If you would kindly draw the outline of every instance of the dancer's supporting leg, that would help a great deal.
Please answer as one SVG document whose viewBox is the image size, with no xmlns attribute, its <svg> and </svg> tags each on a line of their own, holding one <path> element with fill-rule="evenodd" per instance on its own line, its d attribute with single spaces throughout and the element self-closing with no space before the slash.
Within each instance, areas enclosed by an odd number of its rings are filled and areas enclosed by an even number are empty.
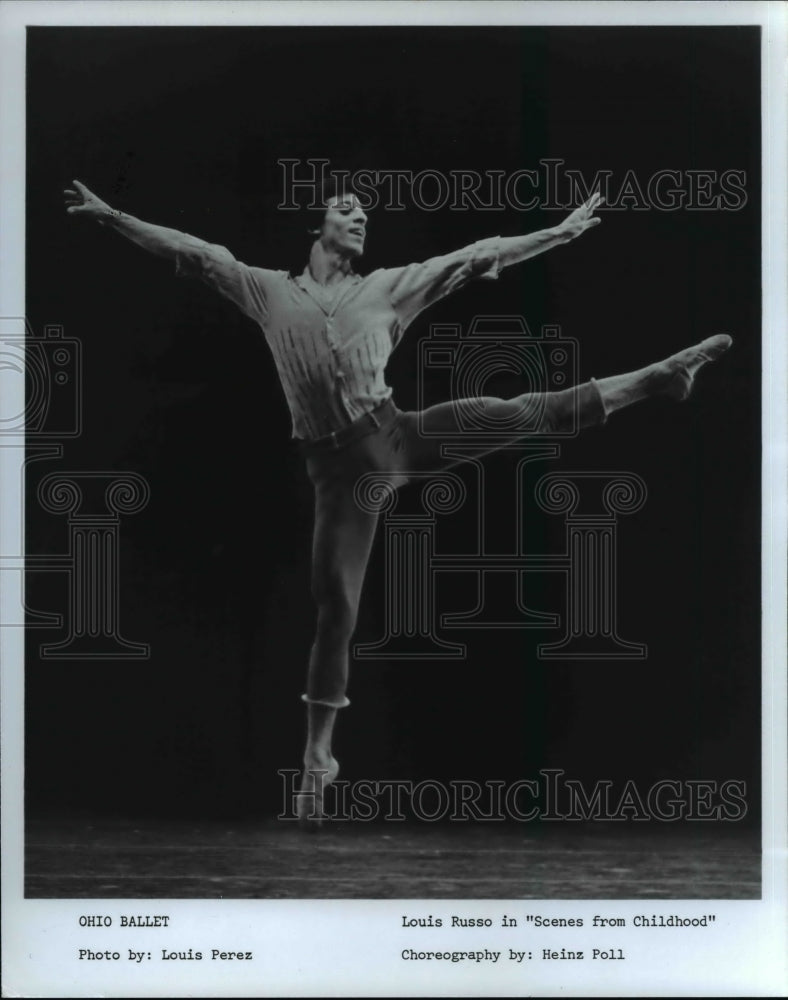
<svg viewBox="0 0 788 1000">
<path fill-rule="evenodd" d="M 298 813 L 302 826 L 311 829 L 319 828 L 323 814 L 323 791 L 338 775 L 339 766 L 332 753 L 332 739 L 337 710 L 347 706 L 348 659 L 349 645 L 355 625 L 363 581 L 377 523 L 377 515 L 361 509 L 353 498 L 353 476 L 322 477 L 314 465 L 311 471 L 315 487 L 315 517 L 312 558 L 312 588 L 318 611 L 316 635 L 311 651 L 305 699 L 307 703 L 307 738 Z"/>
</svg>

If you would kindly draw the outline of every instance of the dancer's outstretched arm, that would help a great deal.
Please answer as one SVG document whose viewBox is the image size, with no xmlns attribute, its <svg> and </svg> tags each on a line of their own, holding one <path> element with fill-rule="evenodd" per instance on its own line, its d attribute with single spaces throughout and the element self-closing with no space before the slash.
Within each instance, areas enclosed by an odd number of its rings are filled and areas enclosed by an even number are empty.
<svg viewBox="0 0 788 1000">
<path fill-rule="evenodd" d="M 592 213 L 603 203 L 603 199 L 597 191 L 585 203 L 575 210 L 560 224 L 556 227 L 542 230 L 522 236 L 501 238 L 499 242 L 500 250 L 499 264 L 503 267 L 518 263 L 544 252 L 556 246 L 570 241 L 601 222 L 601 219 Z"/>
<path fill-rule="evenodd" d="M 420 312 L 437 301 L 461 288 L 472 278 L 494 279 L 503 268 L 536 256 L 554 247 L 574 239 L 601 221 L 593 212 L 604 202 L 598 191 L 582 205 L 569 214 L 559 226 L 516 237 L 494 237 L 481 240 L 454 252 L 409 265 L 380 272 L 390 284 L 391 301 L 400 320 L 393 342 L 398 343 L 404 331 Z"/>
<path fill-rule="evenodd" d="M 260 324 L 265 320 L 267 278 L 274 273 L 260 268 L 252 268 L 237 260 L 227 248 L 203 240 L 180 231 L 148 223 L 112 208 L 80 182 L 74 180 L 74 188 L 64 191 L 68 214 L 94 220 L 117 231 L 122 235 L 151 253 L 174 261 L 176 274 L 199 278 L 232 302 L 245 314 Z"/>
<path fill-rule="evenodd" d="M 67 189 L 64 193 L 66 200 L 66 210 L 69 214 L 94 220 L 117 231 L 124 236 L 155 255 L 174 259 L 179 254 L 202 245 L 202 241 L 194 237 L 176 230 L 148 223 L 114 209 L 92 192 L 81 182 L 73 180 L 74 189 Z"/>
</svg>

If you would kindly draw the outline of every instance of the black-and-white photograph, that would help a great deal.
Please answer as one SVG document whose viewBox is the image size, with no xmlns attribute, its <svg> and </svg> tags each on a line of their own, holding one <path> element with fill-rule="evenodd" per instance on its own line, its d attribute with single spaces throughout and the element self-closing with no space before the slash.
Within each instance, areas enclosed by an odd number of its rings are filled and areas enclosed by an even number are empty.
<svg viewBox="0 0 788 1000">
<path fill-rule="evenodd" d="M 7 624 L 24 634 L 24 901 L 82 901 L 72 974 L 116 976 L 133 993 L 135 966 L 251 968 L 260 946 L 209 934 L 163 938 L 173 901 L 291 901 L 314 921 L 308 901 L 398 901 L 385 920 L 394 962 L 430 995 L 445 995 L 437 970 L 509 964 L 565 990 L 558 965 L 615 996 L 613 965 L 627 966 L 612 927 L 642 928 L 642 938 L 706 932 L 721 901 L 763 901 L 763 362 L 763 26 L 751 23 L 577 24 L 243 24 L 231 24 L 29 24 L 25 43 L 24 312 L 2 315 L 3 379 L 25 381 L 24 411 L 2 413 L 5 456 L 16 455 L 23 517 L 19 551 L 3 548 Z M 139 927 L 103 955 L 102 930 Z M 341 974 L 323 987 L 330 994 L 355 989 Z"/>
</svg>

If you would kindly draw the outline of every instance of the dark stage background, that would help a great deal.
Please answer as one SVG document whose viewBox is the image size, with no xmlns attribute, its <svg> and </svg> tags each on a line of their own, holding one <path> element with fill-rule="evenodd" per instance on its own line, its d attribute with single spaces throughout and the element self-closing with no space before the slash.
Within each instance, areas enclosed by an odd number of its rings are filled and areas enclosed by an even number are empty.
<svg viewBox="0 0 788 1000">
<path fill-rule="evenodd" d="M 418 342 L 436 321 L 467 323 L 477 313 L 523 314 L 533 329 L 552 322 L 580 341 L 581 378 L 631 370 L 722 330 L 735 336 L 734 351 L 702 376 L 691 402 L 642 404 L 563 447 L 561 457 L 534 470 L 629 470 L 644 478 L 650 495 L 641 512 L 620 521 L 620 634 L 650 647 L 645 662 L 539 662 L 535 644 L 558 637 L 549 631 L 452 632 L 469 647 L 466 662 L 358 662 L 351 673 L 352 709 L 340 716 L 336 749 L 346 778 L 516 779 L 553 766 L 583 780 L 736 779 L 747 781 L 750 818 L 758 810 L 760 722 L 760 150 L 758 30 L 749 28 L 427 29 L 33 29 L 28 30 L 27 315 L 35 331 L 56 322 L 84 345 L 84 431 L 59 462 L 32 464 L 28 480 L 28 552 L 63 552 L 66 522 L 37 508 L 34 489 L 43 474 L 60 470 L 135 470 L 150 482 L 150 504 L 122 522 L 120 611 L 123 635 L 153 647 L 149 661 L 43 662 L 37 648 L 54 633 L 28 631 L 26 789 L 31 814 L 72 807 L 98 814 L 264 815 L 279 811 L 279 768 L 298 768 L 303 741 L 302 685 L 314 616 L 308 585 L 312 490 L 289 441 L 289 417 L 261 332 L 226 303 L 111 232 L 64 214 L 61 191 L 75 177 L 123 211 L 229 246 L 240 260 L 271 267 L 303 266 L 308 245 L 294 214 L 276 210 L 283 191 L 278 158 L 327 157 L 337 169 L 517 170 L 553 156 L 590 178 L 600 169 L 647 178 L 660 169 L 745 170 L 747 205 L 737 211 L 602 212 L 603 224 L 580 240 L 451 297 L 420 317 L 391 361 L 389 375 L 400 408 L 415 407 Z M 511 235 L 557 224 L 565 211 L 411 211 L 371 214 L 365 269 L 409 263 L 497 233 Z M 356 639 L 373 642 L 383 630 L 382 555 L 375 546 Z M 509 545 L 513 457 L 488 459 L 489 480 L 500 499 L 500 549 Z M 562 520 L 534 510 L 528 515 L 535 548 L 556 552 L 564 545 Z M 66 588 L 52 576 L 29 574 L 30 604 L 62 612 Z M 562 607 L 560 588 L 533 578 L 530 603 L 546 611 Z M 453 520 L 452 538 L 472 538 L 475 510 Z"/>
</svg>

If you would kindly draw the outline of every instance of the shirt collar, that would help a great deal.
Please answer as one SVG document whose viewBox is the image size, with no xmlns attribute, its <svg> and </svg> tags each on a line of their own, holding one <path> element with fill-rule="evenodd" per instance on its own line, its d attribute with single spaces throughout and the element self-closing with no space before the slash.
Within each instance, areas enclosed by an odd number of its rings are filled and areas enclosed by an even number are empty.
<svg viewBox="0 0 788 1000">
<path fill-rule="evenodd" d="M 324 291 L 329 288 L 337 288 L 346 282 L 350 281 L 354 283 L 361 280 L 361 276 L 352 271 L 346 274 L 342 280 L 331 286 L 323 286 L 316 282 L 312 276 L 307 265 L 301 274 L 294 277 L 293 279 L 298 286 L 305 290 L 316 287 Z"/>
</svg>

